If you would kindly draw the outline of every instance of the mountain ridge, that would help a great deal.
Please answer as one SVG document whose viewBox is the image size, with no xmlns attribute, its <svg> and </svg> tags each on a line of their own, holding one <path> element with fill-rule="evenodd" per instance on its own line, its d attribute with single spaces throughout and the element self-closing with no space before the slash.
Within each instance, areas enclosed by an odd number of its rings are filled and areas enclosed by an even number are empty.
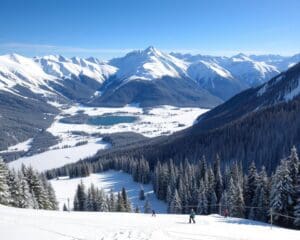
<svg viewBox="0 0 300 240">
<path fill-rule="evenodd" d="M 187 81 L 195 82 L 201 91 L 205 90 L 212 95 L 225 101 L 235 94 L 247 88 L 256 86 L 268 80 L 272 77 L 283 71 L 300 59 L 300 54 L 289 57 L 284 57 L 277 55 L 254 55 L 238 54 L 231 57 L 217 57 L 205 55 L 198 55 L 171 53 L 170 54 L 162 52 L 152 46 L 144 50 L 137 50 L 130 52 L 123 57 L 111 59 L 110 61 L 101 61 L 97 58 L 92 57 L 86 58 L 82 58 L 76 57 L 68 58 L 58 55 L 49 55 L 42 57 L 27 58 L 17 54 L 4 55 L 0 56 L 0 90 L 11 92 L 15 94 L 21 94 L 17 91 L 14 91 L 14 86 L 20 85 L 30 90 L 42 95 L 53 95 L 51 96 L 61 95 L 65 98 L 82 102 L 90 102 L 95 98 L 101 98 L 101 94 L 111 85 L 118 87 L 122 86 L 130 81 L 156 81 L 167 77 Z M 84 89 L 77 100 L 75 92 L 81 89 Z M 120 103 L 124 105 L 131 103 L 124 100 Z M 96 100 L 95 102 L 103 102 L 103 98 L 101 101 Z M 105 105 L 109 105 L 106 101 Z M 171 104 L 175 102 L 168 102 Z"/>
</svg>

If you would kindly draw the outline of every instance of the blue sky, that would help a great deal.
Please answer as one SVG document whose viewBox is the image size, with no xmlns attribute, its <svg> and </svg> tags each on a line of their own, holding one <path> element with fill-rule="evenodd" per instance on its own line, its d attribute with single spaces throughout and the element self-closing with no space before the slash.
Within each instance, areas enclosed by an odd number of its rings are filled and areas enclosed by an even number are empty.
<svg viewBox="0 0 300 240">
<path fill-rule="evenodd" d="M 289 55 L 300 52 L 300 0 L 177 0 L 100 0 L 96 1 L 88 0 L 1 0 L 0 13 L 0 54 L 15 52 L 29 56 L 51 54 L 60 54 L 68 56 L 95 56 L 104 59 L 122 55 L 133 49 L 142 49 L 152 45 L 164 51 L 174 51 L 220 55 L 230 55 L 241 52 L 262 54 L 267 53 L 276 53 Z"/>
</svg>

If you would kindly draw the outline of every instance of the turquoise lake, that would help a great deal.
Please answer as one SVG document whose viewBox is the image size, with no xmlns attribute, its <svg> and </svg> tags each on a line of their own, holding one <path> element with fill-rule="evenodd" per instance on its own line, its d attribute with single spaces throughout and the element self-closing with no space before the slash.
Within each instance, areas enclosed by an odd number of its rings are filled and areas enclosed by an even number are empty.
<svg viewBox="0 0 300 240">
<path fill-rule="evenodd" d="M 110 115 L 112 116 L 100 116 L 92 117 L 87 120 L 87 123 L 91 125 L 101 125 L 108 126 L 117 124 L 122 123 L 131 123 L 137 120 L 139 118 L 132 116 L 116 116 Z"/>
</svg>

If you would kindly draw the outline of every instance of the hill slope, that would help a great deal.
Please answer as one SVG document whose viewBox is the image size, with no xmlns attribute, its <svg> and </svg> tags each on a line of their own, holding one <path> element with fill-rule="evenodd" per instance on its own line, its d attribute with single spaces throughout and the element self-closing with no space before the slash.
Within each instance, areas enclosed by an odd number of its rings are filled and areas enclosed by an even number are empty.
<svg viewBox="0 0 300 240">
<path fill-rule="evenodd" d="M 158 214 L 155 218 L 147 214 L 86 212 L 65 212 L 19 209 L 0 206 L 1 222 L 0 226 L 1 240 L 38 240 L 42 239 L 47 240 L 97 240 L 101 239 L 106 240 L 124 240 L 128 239 L 143 240 L 155 240 L 160 239 L 167 240 L 171 239 L 216 240 L 278 240 L 287 239 L 300 240 L 299 231 L 291 230 L 275 227 L 272 230 L 269 225 L 252 221 L 234 218 L 225 219 L 218 216 L 196 216 L 197 223 L 192 225 L 187 223 L 188 219 L 188 215 L 164 215 Z"/>
</svg>

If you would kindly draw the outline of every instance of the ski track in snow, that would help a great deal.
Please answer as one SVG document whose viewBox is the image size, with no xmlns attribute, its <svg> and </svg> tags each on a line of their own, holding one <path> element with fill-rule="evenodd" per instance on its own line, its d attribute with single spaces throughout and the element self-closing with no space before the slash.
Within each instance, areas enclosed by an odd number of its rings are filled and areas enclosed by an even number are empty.
<svg viewBox="0 0 300 240">
<path fill-rule="evenodd" d="M 235 218 L 231 218 L 225 219 L 217 215 L 203 216 L 196 216 L 197 224 L 187 224 L 188 215 L 174 215 L 158 214 L 155 218 L 148 214 L 120 213 L 82 212 L 64 212 L 26 209 L 20 209 L 0 206 L 0 232 L 2 240 L 89 240 L 195 240 L 280 240 L 285 239 L 300 240 L 300 236 L 299 231 L 275 227 L 271 229 L 270 225 L 253 221 Z"/>
</svg>

